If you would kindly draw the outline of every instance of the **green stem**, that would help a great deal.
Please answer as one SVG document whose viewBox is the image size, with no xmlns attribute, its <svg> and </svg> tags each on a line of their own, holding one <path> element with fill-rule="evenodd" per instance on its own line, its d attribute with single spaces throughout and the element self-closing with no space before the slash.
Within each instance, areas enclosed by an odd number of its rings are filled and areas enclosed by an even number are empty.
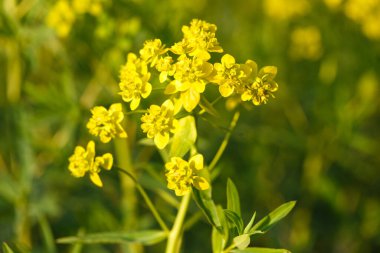
<svg viewBox="0 0 380 253">
<path fill-rule="evenodd" d="M 239 111 L 236 111 L 230 123 L 229 128 L 226 134 L 225 135 L 223 140 L 220 146 L 213 159 L 208 167 L 209 170 L 212 171 L 221 157 L 224 151 L 227 146 L 229 140 L 231 136 L 232 132 L 236 125 L 240 115 Z"/>
<path fill-rule="evenodd" d="M 118 167 L 113 167 L 119 170 L 121 172 L 125 174 L 133 180 L 135 184 L 137 189 L 143 198 L 146 203 L 148 207 L 159 224 L 164 231 L 169 232 L 169 230 L 165 223 L 158 212 L 154 205 L 150 199 L 148 195 L 143 188 L 137 181 L 131 173 L 123 169 Z"/>
<path fill-rule="evenodd" d="M 177 215 L 173 226 L 170 232 L 165 253 L 178 253 L 180 249 L 180 243 L 182 240 L 182 236 L 184 221 L 189 204 L 191 197 L 191 192 L 190 192 L 183 196 Z"/>
</svg>

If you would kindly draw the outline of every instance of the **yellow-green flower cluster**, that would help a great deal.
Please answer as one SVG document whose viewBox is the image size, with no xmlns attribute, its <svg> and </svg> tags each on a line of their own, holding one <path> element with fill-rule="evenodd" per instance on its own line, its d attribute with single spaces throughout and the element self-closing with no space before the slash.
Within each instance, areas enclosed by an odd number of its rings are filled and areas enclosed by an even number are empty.
<svg viewBox="0 0 380 253">
<path fill-rule="evenodd" d="M 92 116 L 87 124 L 87 129 L 88 127 L 90 133 L 96 136 L 99 136 L 101 141 L 105 143 L 109 142 L 111 139 L 116 137 L 121 138 L 126 138 L 127 134 L 126 133 L 121 125 L 124 115 L 122 111 L 122 105 L 119 103 L 115 104 L 112 104 L 108 110 L 102 106 L 96 106 L 91 110 Z"/>
<path fill-rule="evenodd" d="M 73 0 L 71 3 L 67 0 L 58 0 L 55 4 L 50 10 L 46 17 L 45 21 L 48 26 L 54 29 L 57 35 L 62 38 L 67 37 L 70 32 L 73 25 L 78 15 L 82 15 L 88 13 L 94 16 L 98 16 L 102 11 L 103 8 L 100 0 Z"/>
<path fill-rule="evenodd" d="M 165 163 L 167 183 L 168 181 L 167 187 L 172 190 L 174 190 L 177 196 L 182 196 L 189 192 L 192 186 L 200 190 L 207 190 L 210 186 L 207 180 L 203 176 L 198 175 L 199 171 L 203 169 L 203 157 L 200 153 L 196 155 L 191 157 L 189 161 L 186 161 L 179 157 L 172 157 L 169 163 Z"/>
<path fill-rule="evenodd" d="M 101 168 L 108 170 L 112 168 L 113 161 L 113 157 L 109 152 L 101 156 L 95 156 L 95 143 L 91 140 L 87 145 L 86 150 L 81 146 L 77 146 L 74 151 L 74 153 L 69 159 L 69 169 L 71 173 L 74 177 L 83 177 L 87 173 L 89 173 L 90 178 L 93 183 L 98 186 L 102 188 L 103 184 L 99 176 Z"/>
<path fill-rule="evenodd" d="M 361 0 L 349 0 L 345 3 L 344 10 L 345 14 L 350 18 L 361 25 L 362 30 L 364 34 L 368 37 L 372 39 L 380 39 L 380 0 L 369 0 L 365 1 Z"/>
<path fill-rule="evenodd" d="M 155 144 L 159 149 L 163 149 L 168 143 L 170 138 L 170 133 L 175 133 L 178 128 L 178 121 L 174 117 L 175 112 L 173 102 L 170 100 L 166 100 L 161 106 L 155 105 L 151 105 L 146 114 L 142 116 L 141 120 L 142 122 L 141 127 L 144 133 L 147 133 L 147 138 L 153 138 Z"/>
<path fill-rule="evenodd" d="M 149 81 L 151 75 L 148 69 L 147 62 L 137 57 L 134 53 L 129 53 L 128 55 L 126 64 L 121 67 L 120 74 L 120 81 L 119 86 L 121 91 L 119 93 L 124 101 L 130 102 L 130 109 L 135 110 L 139 106 L 141 98 L 147 98 L 150 94 L 152 90 L 152 86 Z"/>
<path fill-rule="evenodd" d="M 305 0 L 265 0 L 263 3 L 263 8 L 266 15 L 271 18 L 278 20 L 289 20 L 298 16 L 302 16 L 308 13 L 310 9 L 310 5 L 309 1 Z"/>
<path fill-rule="evenodd" d="M 301 59 L 316 60 L 320 58 L 322 54 L 322 49 L 321 36 L 320 32 L 318 28 L 314 26 L 309 26 L 305 27 L 296 28 L 291 34 L 291 38 L 290 50 L 289 52 L 292 57 L 296 59 Z"/>
</svg>

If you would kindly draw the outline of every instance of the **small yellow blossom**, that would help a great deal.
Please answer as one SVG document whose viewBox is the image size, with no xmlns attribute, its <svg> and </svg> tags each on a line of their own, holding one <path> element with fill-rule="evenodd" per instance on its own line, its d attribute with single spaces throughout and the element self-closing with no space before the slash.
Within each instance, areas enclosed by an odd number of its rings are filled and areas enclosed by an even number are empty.
<svg viewBox="0 0 380 253">
<path fill-rule="evenodd" d="M 151 105 L 146 114 L 141 117 L 142 122 L 141 127 L 144 133 L 147 133 L 147 138 L 154 138 L 154 142 L 156 146 L 160 149 L 162 149 L 169 143 L 170 133 L 175 133 L 178 127 L 178 121 L 174 118 L 174 114 L 175 108 L 171 100 L 166 100 L 161 106 L 155 105 Z"/>
<path fill-rule="evenodd" d="M 180 98 L 183 105 L 186 111 L 191 112 L 198 104 L 200 100 L 200 93 L 204 92 L 207 81 L 208 82 L 207 78 L 211 73 L 213 69 L 212 64 L 205 61 L 199 58 L 189 58 L 185 55 L 181 55 L 178 59 L 174 66 L 175 67 L 174 80 L 167 85 L 165 92 L 167 94 L 172 94 L 180 92 Z"/>
<path fill-rule="evenodd" d="M 150 63 L 150 67 L 154 67 L 159 59 L 159 56 L 167 52 L 167 49 L 165 49 L 165 45 L 163 45 L 160 39 L 156 39 L 154 40 L 148 40 L 144 42 L 144 47 L 139 51 L 141 59 L 145 61 L 146 63 Z"/>
<path fill-rule="evenodd" d="M 147 98 L 150 94 L 152 89 L 152 85 L 148 82 L 150 78 L 150 73 L 148 70 L 147 63 L 139 58 L 133 53 L 129 53 L 127 59 L 127 63 L 121 67 L 120 74 L 120 81 L 119 86 L 121 90 L 119 93 L 124 101 L 131 102 L 130 105 L 131 110 L 135 110 L 139 105 L 141 98 Z"/>
<path fill-rule="evenodd" d="M 103 9 L 102 5 L 100 0 L 73 0 L 72 4 L 73 6 L 74 11 L 79 14 L 83 14 L 88 13 L 94 16 L 96 16 L 100 15 Z"/>
<path fill-rule="evenodd" d="M 274 79 L 277 73 L 277 68 L 273 66 L 268 66 L 261 68 L 258 74 L 253 83 L 246 87 L 246 89 L 241 95 L 241 100 L 246 101 L 252 100 L 254 105 L 259 105 L 263 103 L 265 104 L 270 96 L 274 97 L 272 93 L 278 90 L 278 86 Z"/>
<path fill-rule="evenodd" d="M 184 36 L 183 40 L 179 43 L 176 43 L 171 49 L 172 52 L 176 54 L 182 54 L 187 53 L 192 56 L 206 60 L 211 58 L 209 52 L 216 52 L 220 53 L 224 51 L 219 44 L 215 34 L 217 29 L 216 25 L 208 23 L 204 21 L 196 19 L 193 19 L 190 24 L 190 26 L 183 26 L 182 29 Z"/>
<path fill-rule="evenodd" d="M 192 186 L 200 190 L 207 190 L 210 186 L 207 180 L 203 177 L 198 175 L 198 171 L 202 170 L 204 168 L 203 161 L 203 157 L 200 153 L 190 158 L 188 162 L 179 157 L 172 157 L 170 161 L 165 164 L 167 181 L 168 181 L 167 187 L 172 190 L 174 190 L 177 196 L 182 196 L 189 192 Z"/>
<path fill-rule="evenodd" d="M 162 83 L 166 81 L 168 77 L 169 76 L 173 76 L 175 69 L 173 65 L 172 66 L 173 61 L 172 57 L 168 56 L 164 57 L 160 57 L 158 60 L 156 65 L 155 66 L 157 70 L 158 71 L 160 72 L 159 79 L 160 83 Z"/>
<path fill-rule="evenodd" d="M 296 28 L 291 34 L 291 41 L 289 53 L 293 58 L 298 59 L 316 60 L 320 58 L 322 54 L 322 47 L 321 36 L 320 32 L 318 28 L 314 26 L 309 26 L 305 27 Z"/>
<path fill-rule="evenodd" d="M 98 174 L 101 170 L 101 167 L 109 171 L 112 167 L 113 161 L 113 157 L 109 152 L 101 156 L 95 157 L 95 144 L 92 140 L 87 144 L 87 148 L 85 149 L 81 146 L 77 146 L 74 151 L 74 153 L 69 159 L 69 166 L 68 168 L 74 177 L 83 177 L 87 173 L 89 173 L 91 181 L 97 186 L 102 187 L 103 185 L 101 180 Z"/>
<path fill-rule="evenodd" d="M 75 14 L 68 1 L 66 0 L 60 0 L 55 3 L 55 4 L 50 10 L 46 18 L 46 22 L 47 26 L 53 28 L 59 37 L 63 37 L 61 38 L 67 37 L 75 20 Z"/>
<path fill-rule="evenodd" d="M 121 123 L 124 117 L 122 110 L 122 105 L 119 103 L 110 105 L 109 110 L 101 106 L 96 106 L 91 110 L 92 116 L 87 124 L 87 129 L 88 127 L 90 133 L 96 136 L 99 136 L 101 141 L 105 143 L 109 142 L 111 139 L 116 137 L 121 138 L 125 138 L 128 136 L 122 127 Z"/>
<path fill-rule="evenodd" d="M 310 3 L 306 0 L 265 0 L 263 3 L 263 7 L 265 14 L 271 18 L 279 20 L 289 20 L 293 18 L 298 16 L 302 16 L 308 13 L 310 9 Z"/>
<path fill-rule="evenodd" d="M 219 85 L 219 90 L 220 94 L 224 97 L 229 97 L 234 91 L 239 89 L 243 84 L 245 80 L 250 74 L 249 68 L 244 65 L 236 64 L 234 57 L 226 53 L 222 58 L 220 63 L 214 63 L 215 76 L 213 76 L 211 80 Z"/>
</svg>

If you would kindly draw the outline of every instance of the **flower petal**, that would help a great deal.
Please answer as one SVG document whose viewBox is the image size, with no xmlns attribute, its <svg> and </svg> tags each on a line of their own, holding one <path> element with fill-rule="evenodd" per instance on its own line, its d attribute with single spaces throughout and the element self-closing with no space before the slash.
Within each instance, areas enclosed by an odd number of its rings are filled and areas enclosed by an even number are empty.
<svg viewBox="0 0 380 253">
<path fill-rule="evenodd" d="M 208 182 L 204 177 L 196 176 L 194 177 L 193 178 L 193 183 L 194 187 L 195 187 L 200 190 L 205 190 L 209 189 L 210 186 Z"/>
<path fill-rule="evenodd" d="M 90 173 L 90 179 L 96 186 L 101 187 L 103 186 L 103 184 L 98 174 L 99 173 Z"/>
</svg>

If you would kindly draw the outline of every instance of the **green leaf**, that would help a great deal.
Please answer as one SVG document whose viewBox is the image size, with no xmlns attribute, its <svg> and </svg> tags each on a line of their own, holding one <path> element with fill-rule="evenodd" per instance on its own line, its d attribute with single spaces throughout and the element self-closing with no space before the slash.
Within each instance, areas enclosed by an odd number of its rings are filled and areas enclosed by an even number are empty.
<svg viewBox="0 0 380 253">
<path fill-rule="evenodd" d="M 256 214 L 256 212 L 254 212 L 250 221 L 244 229 L 244 233 L 249 233 L 250 229 L 251 229 L 253 224 L 255 220 Z"/>
<path fill-rule="evenodd" d="M 231 210 L 225 209 L 224 212 L 225 218 L 226 216 L 227 221 L 229 221 L 232 226 L 232 227 L 236 228 L 238 235 L 241 235 L 243 232 L 243 226 L 244 226 L 242 218 L 241 218 L 238 214 Z"/>
<path fill-rule="evenodd" d="M 170 145 L 169 157 L 183 157 L 191 148 L 194 144 L 196 140 L 197 136 L 197 132 L 195 122 L 195 120 L 193 116 L 187 116 L 178 120 L 179 127 L 178 125 L 178 130 L 174 135 L 172 139 L 171 146 Z"/>
<path fill-rule="evenodd" d="M 236 187 L 232 180 L 229 178 L 228 177 L 227 184 L 227 192 L 226 190 L 227 196 L 227 209 L 233 211 L 240 216 L 241 214 L 240 204 L 240 200 L 238 192 Z"/>
<path fill-rule="evenodd" d="M 219 230 L 214 227 L 212 227 L 212 249 L 213 253 L 218 253 L 222 252 L 222 251 L 224 247 L 224 242 L 223 235 Z"/>
<path fill-rule="evenodd" d="M 159 230 L 145 230 L 147 231 L 125 232 L 109 232 L 89 234 L 81 236 L 75 236 L 60 238 L 56 241 L 59 243 L 68 244 L 76 243 L 93 244 L 109 244 L 131 242 L 136 242 L 141 243 L 145 245 L 149 245 L 157 243 L 163 240 L 167 237 L 167 233 L 163 231 Z"/>
<path fill-rule="evenodd" d="M 240 235 L 234 238 L 233 239 L 234 245 L 240 250 L 244 249 L 248 247 L 250 243 L 250 236 L 247 234 L 242 234 L 244 235 Z"/>
<path fill-rule="evenodd" d="M 249 232 L 251 234 L 258 230 L 262 232 L 263 233 L 267 232 L 270 228 L 283 218 L 292 210 L 296 203 L 296 201 L 290 201 L 280 206 L 273 211 L 262 219 L 257 223 L 255 225 Z"/>
<path fill-rule="evenodd" d="M 289 253 L 291 252 L 285 249 L 277 249 L 269 248 L 253 247 L 249 247 L 251 248 L 241 249 L 243 250 L 237 249 L 238 250 L 233 250 L 232 253 Z"/>
<path fill-rule="evenodd" d="M 8 243 L 3 242 L 2 247 L 2 249 L 3 253 L 14 253 L 14 251 L 6 244 Z"/>
<path fill-rule="evenodd" d="M 216 206 L 214 202 L 211 197 L 211 189 L 205 190 L 201 190 L 201 191 L 195 188 L 193 188 L 193 195 L 194 199 L 198 206 L 202 211 L 207 218 L 210 223 L 217 229 L 222 232 L 222 226 L 221 221 L 218 214 Z"/>
</svg>

